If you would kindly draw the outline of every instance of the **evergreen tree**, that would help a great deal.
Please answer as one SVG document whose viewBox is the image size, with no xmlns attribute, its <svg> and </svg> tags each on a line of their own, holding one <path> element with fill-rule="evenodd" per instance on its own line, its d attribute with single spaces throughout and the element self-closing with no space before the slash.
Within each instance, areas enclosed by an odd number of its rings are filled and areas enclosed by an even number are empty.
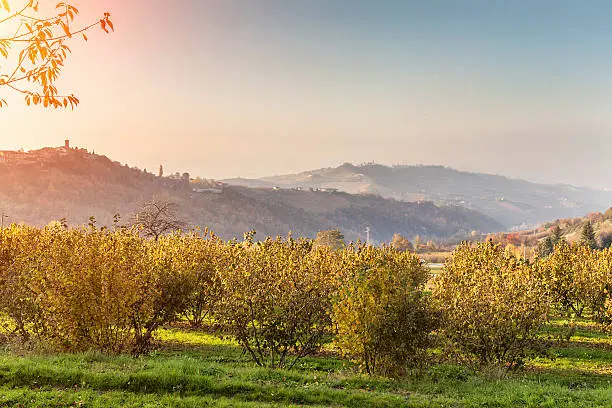
<svg viewBox="0 0 612 408">
<path fill-rule="evenodd" d="M 584 225 L 582 229 L 581 235 L 580 242 L 586 245 L 592 249 L 596 249 L 598 245 L 597 246 L 596 236 L 592 225 L 590 221 L 587 221 Z"/>
<path fill-rule="evenodd" d="M 553 253 L 554 252 L 554 248 L 553 239 L 550 235 L 543 240 L 538 243 L 537 254 L 541 257 L 545 257 Z"/>
<path fill-rule="evenodd" d="M 600 246 L 602 249 L 606 249 L 611 247 L 612 245 L 612 233 L 608 232 L 606 233 L 600 234 Z"/>
<path fill-rule="evenodd" d="M 560 243 L 563 239 L 564 240 L 562 231 L 558 223 L 553 230 L 551 237 L 553 247 Z"/>
</svg>

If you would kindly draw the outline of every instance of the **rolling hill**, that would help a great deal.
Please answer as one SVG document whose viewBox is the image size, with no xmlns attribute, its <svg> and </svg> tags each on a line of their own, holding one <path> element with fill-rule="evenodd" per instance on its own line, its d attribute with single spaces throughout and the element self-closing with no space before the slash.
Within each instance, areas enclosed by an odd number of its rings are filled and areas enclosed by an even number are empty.
<svg viewBox="0 0 612 408">
<path fill-rule="evenodd" d="M 346 163 L 338 167 L 326 168 L 294 174 L 273 176 L 260 179 L 229 179 L 224 181 L 230 184 L 254 187 L 277 186 L 284 188 L 332 188 L 355 194 L 366 193 L 377 194 L 383 197 L 412 202 L 422 200 L 431 201 L 437 205 L 456 205 L 479 211 L 497 220 L 507 228 L 537 224 L 559 218 L 576 217 L 589 212 L 606 210 L 612 203 L 612 192 L 595 190 L 567 185 L 556 185 L 540 184 L 494 175 L 464 172 L 441 166 L 386 166 L 374 164 L 356 165 Z"/>
<path fill-rule="evenodd" d="M 241 238 L 244 232 L 255 229 L 259 238 L 268 235 L 285 235 L 291 230 L 295 236 L 314 237 L 319 230 L 340 228 L 349 240 L 365 238 L 364 230 L 369 226 L 372 239 L 377 242 L 389 241 L 395 232 L 411 238 L 418 234 L 425 239 L 440 239 L 465 236 L 473 230 L 488 232 L 499 231 L 504 227 L 492 218 L 478 212 L 454 205 L 440 206 L 424 201 L 411 203 L 369 194 L 352 194 L 330 190 L 255 188 L 225 185 L 207 180 L 191 179 L 188 174 L 161 177 L 89 152 L 84 149 L 62 147 L 36 150 L 28 152 L 0 151 L 0 211 L 8 215 L 7 222 L 22 222 L 39 225 L 64 218 L 71 224 L 85 224 L 90 216 L 94 216 L 100 225 L 111 225 L 114 213 L 122 214 L 124 220 L 145 202 L 154 198 L 173 201 L 179 205 L 180 216 L 191 225 L 207 226 L 224 238 Z"/>
</svg>

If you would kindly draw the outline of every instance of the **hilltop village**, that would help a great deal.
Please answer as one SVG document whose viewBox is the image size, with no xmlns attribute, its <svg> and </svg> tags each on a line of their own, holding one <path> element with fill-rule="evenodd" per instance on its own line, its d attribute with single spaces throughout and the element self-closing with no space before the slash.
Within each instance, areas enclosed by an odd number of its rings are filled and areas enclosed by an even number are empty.
<svg viewBox="0 0 612 408">
<path fill-rule="evenodd" d="M 162 164 L 156 174 L 134 167 L 130 167 L 117 161 L 112 161 L 108 157 L 91 152 L 84 148 L 71 147 L 70 140 L 66 139 L 63 146 L 57 147 L 46 147 L 34 150 L 26 151 L 22 149 L 17 151 L 0 150 L 0 167 L 6 167 L 37 170 L 38 171 L 53 168 L 58 168 L 69 171 L 77 172 L 81 169 L 88 172 L 93 168 L 122 169 L 123 178 L 146 178 L 157 181 L 161 187 L 175 189 L 185 190 L 200 193 L 206 192 L 221 193 L 227 184 L 211 179 L 191 178 L 189 173 L 175 173 L 164 176 Z M 87 169 L 83 168 L 84 163 L 88 163 Z"/>
</svg>

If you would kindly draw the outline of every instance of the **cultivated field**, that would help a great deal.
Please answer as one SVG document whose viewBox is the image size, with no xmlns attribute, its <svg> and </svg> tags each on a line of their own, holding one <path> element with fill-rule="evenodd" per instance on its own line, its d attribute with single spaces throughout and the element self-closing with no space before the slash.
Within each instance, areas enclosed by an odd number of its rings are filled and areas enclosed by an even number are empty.
<svg viewBox="0 0 612 408">
<path fill-rule="evenodd" d="M 308 240 L 279 239 L 254 242 L 248 234 L 243 242 L 221 240 L 211 235 L 175 234 L 147 240 L 131 229 L 66 228 L 56 224 L 42 229 L 18 225 L 0 229 L 0 406 L 322 406 L 383 407 L 424 406 L 473 407 L 612 406 L 612 296 L 612 251 L 559 243 L 552 254 L 532 262 L 518 258 L 492 243 L 461 244 L 445 264 L 425 265 L 417 255 L 387 247 L 355 246 L 335 250 Z"/>
</svg>

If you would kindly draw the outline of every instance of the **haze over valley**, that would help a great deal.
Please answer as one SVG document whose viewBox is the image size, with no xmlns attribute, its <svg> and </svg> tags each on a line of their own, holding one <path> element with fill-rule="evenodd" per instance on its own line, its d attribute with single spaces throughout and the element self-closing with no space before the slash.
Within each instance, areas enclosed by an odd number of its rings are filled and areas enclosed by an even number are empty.
<svg viewBox="0 0 612 408">
<path fill-rule="evenodd" d="M 311 188 L 330 188 L 355 194 L 374 194 L 405 201 L 431 201 L 438 205 L 455 205 L 479 211 L 495 219 L 509 229 L 540 223 L 560 218 L 577 217 L 593 211 L 605 211 L 612 203 L 612 192 L 568 185 L 535 183 L 496 175 L 459 171 L 443 166 L 410 166 L 406 165 L 386 166 L 372 163 L 359 165 L 347 163 L 340 166 L 307 171 L 296 174 L 280 175 L 255 179 L 226 179 L 227 183 L 254 187 Z"/>
<path fill-rule="evenodd" d="M 475 231 L 489 232 L 504 229 L 503 224 L 479 212 L 459 206 L 437 206 L 430 202 L 408 202 L 385 198 L 374 194 L 354 194 L 333 190 L 254 188 L 230 185 L 179 173 L 163 176 L 128 166 L 80 148 L 60 147 L 42 149 L 26 152 L 0 151 L 0 210 L 7 215 L 10 222 L 44 225 L 54 220 L 66 219 L 72 225 L 86 224 L 90 216 L 94 216 L 100 225 L 111 225 L 115 214 L 122 214 L 125 222 L 143 204 L 154 199 L 171 201 L 179 205 L 179 215 L 192 226 L 210 227 L 217 235 L 227 239 L 241 238 L 245 232 L 256 229 L 260 237 L 293 234 L 297 236 L 314 237 L 319 230 L 340 228 L 349 240 L 366 239 L 365 229 L 369 228 L 373 242 L 389 241 L 394 233 L 433 239 L 461 238 Z"/>
<path fill-rule="evenodd" d="M 114 214 L 121 214 L 125 223 L 139 207 L 151 200 L 166 200 L 177 204 L 180 216 L 191 226 L 208 227 L 224 239 L 239 238 L 247 231 L 256 230 L 259 238 L 291 234 L 314 238 L 318 231 L 339 228 L 349 240 L 365 240 L 369 237 L 373 242 L 389 242 L 393 234 L 439 240 L 459 240 L 470 236 L 473 231 L 485 234 L 562 218 L 581 216 L 590 212 L 606 210 L 612 201 L 610 192 L 560 185 L 543 185 L 491 175 L 461 172 L 440 166 L 384 166 L 375 164 L 353 165 L 347 163 L 335 168 L 325 168 L 292 175 L 273 176 L 260 179 L 230 179 L 218 181 L 184 173 L 165 175 L 144 170 L 126 165 L 82 148 L 65 147 L 49 147 L 26 152 L 0 151 L 0 209 L 6 216 L 6 222 L 46 225 L 49 221 L 64 219 L 72 225 L 86 224 L 92 215 L 100 225 L 112 225 Z"/>
</svg>

